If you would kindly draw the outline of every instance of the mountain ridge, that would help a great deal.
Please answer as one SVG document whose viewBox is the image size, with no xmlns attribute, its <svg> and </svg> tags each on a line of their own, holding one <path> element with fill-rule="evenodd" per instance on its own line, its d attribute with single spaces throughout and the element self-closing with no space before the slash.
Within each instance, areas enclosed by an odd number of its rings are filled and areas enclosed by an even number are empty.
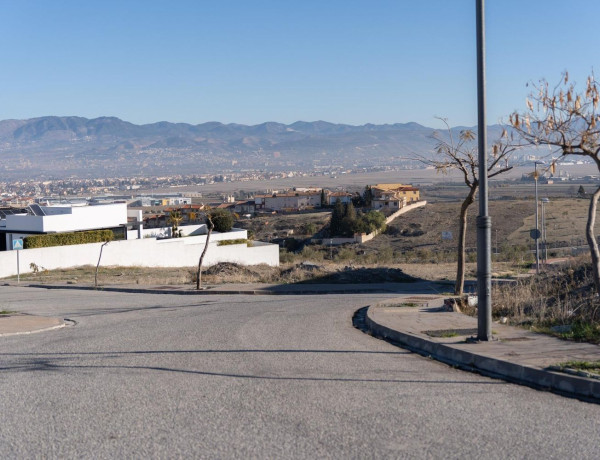
<svg viewBox="0 0 600 460">
<path fill-rule="evenodd" d="M 77 116 L 47 116 L 21 120 L 0 120 L 0 173 L 6 176 L 25 177 L 40 175 L 66 176 L 70 175 L 107 176 L 226 172 L 243 170 L 304 171 L 327 168 L 331 166 L 350 168 L 368 168 L 406 165 L 410 158 L 416 155 L 428 156 L 433 154 L 436 142 L 432 137 L 435 129 L 412 122 L 407 123 L 350 125 L 333 123 L 321 120 L 310 122 L 300 120 L 290 124 L 270 121 L 254 125 L 247 125 L 214 121 L 196 124 L 163 121 L 139 125 L 110 116 L 89 119 Z M 502 131 L 499 124 L 488 127 L 491 140 Z"/>
</svg>

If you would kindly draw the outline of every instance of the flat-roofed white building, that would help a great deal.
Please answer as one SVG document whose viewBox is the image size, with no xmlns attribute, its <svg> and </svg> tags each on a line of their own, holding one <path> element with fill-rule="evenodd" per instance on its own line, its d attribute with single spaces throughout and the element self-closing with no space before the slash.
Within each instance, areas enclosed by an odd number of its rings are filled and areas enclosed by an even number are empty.
<svg viewBox="0 0 600 460">
<path fill-rule="evenodd" d="M 0 232 L 4 238 L 0 238 L 0 250 L 12 250 L 12 240 L 36 234 L 61 233 L 92 230 L 109 229 L 122 232 L 126 236 L 127 214 L 127 206 L 124 202 L 115 204 L 89 205 L 77 205 L 65 204 L 50 206 L 31 205 L 28 209 L 28 213 L 9 214 L 0 220 Z"/>
</svg>

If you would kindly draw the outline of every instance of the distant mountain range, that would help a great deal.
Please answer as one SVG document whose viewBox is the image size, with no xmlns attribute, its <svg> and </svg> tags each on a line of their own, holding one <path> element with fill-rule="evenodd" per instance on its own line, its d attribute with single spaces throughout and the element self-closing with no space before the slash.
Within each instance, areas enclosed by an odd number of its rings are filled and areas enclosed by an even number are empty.
<svg viewBox="0 0 600 460">
<path fill-rule="evenodd" d="M 211 122 L 196 125 L 165 122 L 137 125 L 112 117 L 95 118 L 47 116 L 33 119 L 0 121 L 0 178 L 51 177 L 65 177 L 71 175 L 82 177 L 120 177 L 128 175 L 195 174 L 233 172 L 243 170 L 312 170 L 316 168 L 342 167 L 347 168 L 394 166 L 410 163 L 414 154 L 431 155 L 436 141 L 432 139 L 433 129 L 415 123 L 353 126 L 322 121 L 310 122 L 299 121 L 288 125 L 272 122 L 257 125 L 227 124 Z M 499 134 L 501 129 L 497 124 L 489 128 L 490 140 Z M 457 131 L 465 128 L 452 128 Z"/>
</svg>

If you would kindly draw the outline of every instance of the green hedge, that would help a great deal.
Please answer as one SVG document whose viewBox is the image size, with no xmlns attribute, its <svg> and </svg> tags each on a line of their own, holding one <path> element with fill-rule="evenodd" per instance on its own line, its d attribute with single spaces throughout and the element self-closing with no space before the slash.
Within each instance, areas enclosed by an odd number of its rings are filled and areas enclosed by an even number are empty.
<svg viewBox="0 0 600 460">
<path fill-rule="evenodd" d="M 217 246 L 233 245 L 240 244 L 247 244 L 249 240 L 245 239 L 231 239 L 229 240 L 221 240 L 217 242 Z"/>
<path fill-rule="evenodd" d="M 114 238 L 114 233 L 110 230 L 96 230 L 92 231 L 65 233 L 61 233 L 29 236 L 24 238 L 24 249 L 72 245 L 90 243 L 112 241 Z"/>
</svg>

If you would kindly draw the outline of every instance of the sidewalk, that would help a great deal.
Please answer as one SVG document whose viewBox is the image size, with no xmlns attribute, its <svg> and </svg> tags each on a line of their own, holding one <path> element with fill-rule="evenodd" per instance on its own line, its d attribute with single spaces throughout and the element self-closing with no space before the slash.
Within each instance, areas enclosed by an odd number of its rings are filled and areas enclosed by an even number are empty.
<svg viewBox="0 0 600 460">
<path fill-rule="evenodd" d="M 494 323 L 492 329 L 495 340 L 488 342 L 467 342 L 466 339 L 477 336 L 477 319 L 459 313 L 442 311 L 443 297 L 435 299 L 418 295 L 379 303 L 368 308 L 365 320 L 366 329 L 376 337 L 389 340 L 418 353 L 458 367 L 501 379 L 582 399 L 600 402 L 600 379 L 574 371 L 567 373 L 551 368 L 559 364 L 572 361 L 600 361 L 600 345 L 572 342 L 510 326 Z M 418 306 L 400 307 L 396 305 L 409 302 Z"/>
<path fill-rule="evenodd" d="M 52 330 L 64 327 L 66 323 L 62 320 L 57 318 L 42 317 L 18 313 L 6 315 L 0 315 L 0 337 L 15 335 L 28 334 Z"/>
</svg>

